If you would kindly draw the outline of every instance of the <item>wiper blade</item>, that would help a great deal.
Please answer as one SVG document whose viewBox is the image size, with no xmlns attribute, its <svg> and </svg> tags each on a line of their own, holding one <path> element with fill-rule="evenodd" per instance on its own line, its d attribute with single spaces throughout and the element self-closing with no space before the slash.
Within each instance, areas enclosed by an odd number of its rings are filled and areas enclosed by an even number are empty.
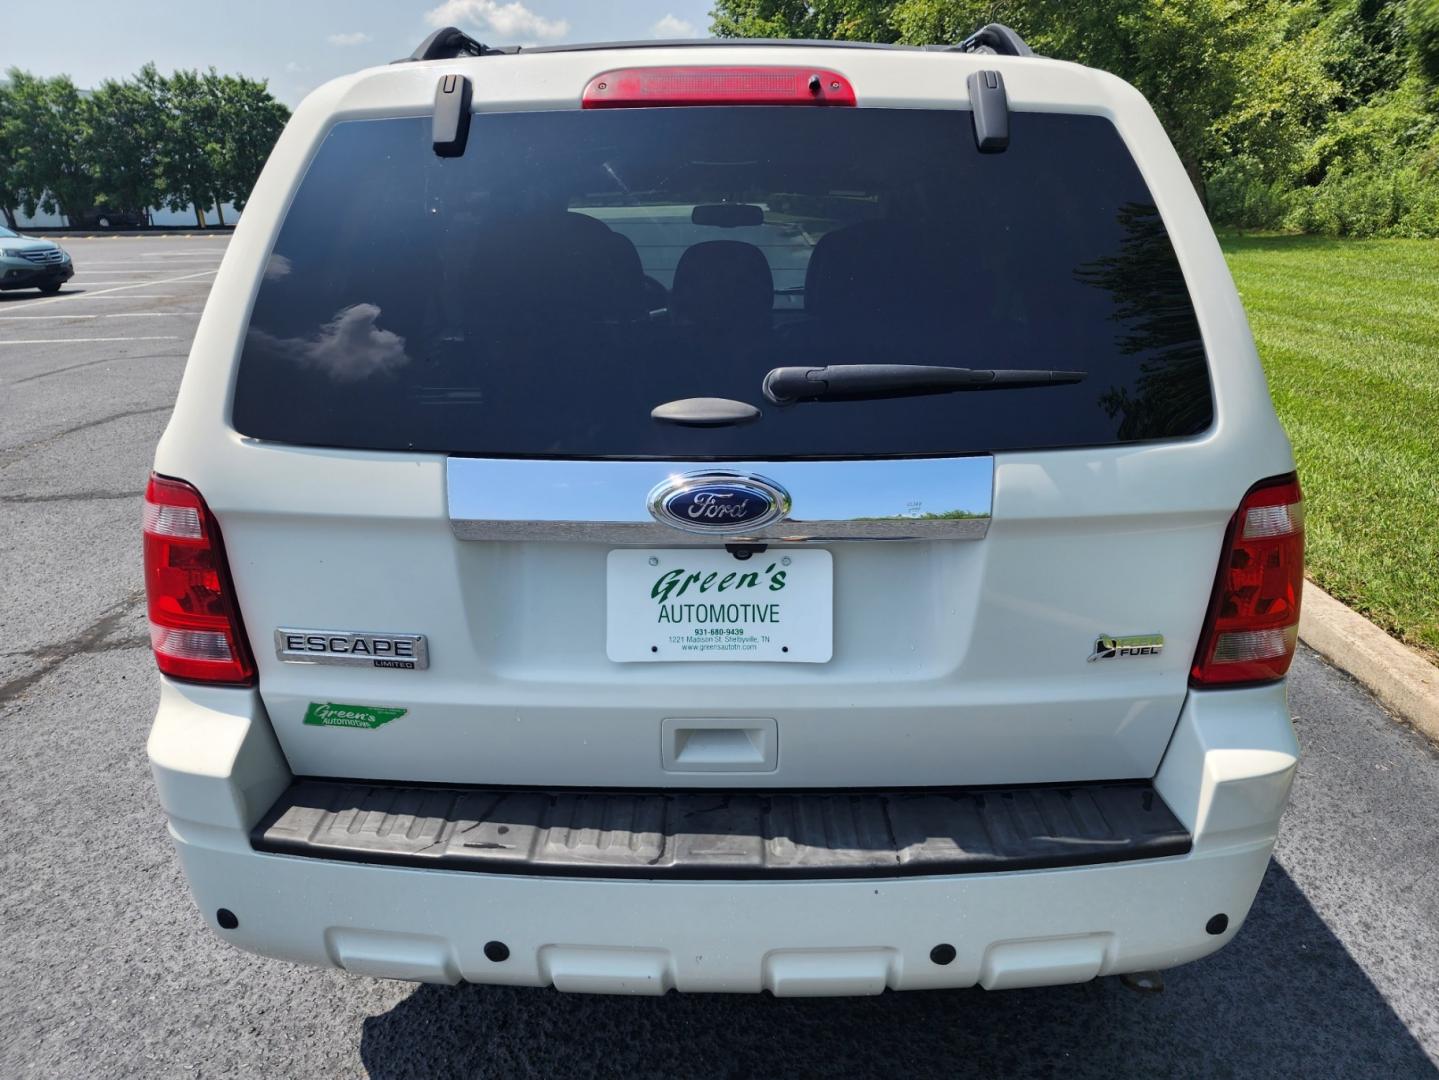
<svg viewBox="0 0 1439 1080">
<path fill-rule="evenodd" d="M 818 367 L 780 367 L 772 369 L 765 377 L 762 390 L 768 399 L 778 405 L 804 401 L 857 400 L 926 395 L 962 391 L 1013 389 L 1070 384 L 1082 381 L 1088 373 L 1080 371 L 1014 369 L 971 369 L 935 365 L 858 364 Z"/>
</svg>

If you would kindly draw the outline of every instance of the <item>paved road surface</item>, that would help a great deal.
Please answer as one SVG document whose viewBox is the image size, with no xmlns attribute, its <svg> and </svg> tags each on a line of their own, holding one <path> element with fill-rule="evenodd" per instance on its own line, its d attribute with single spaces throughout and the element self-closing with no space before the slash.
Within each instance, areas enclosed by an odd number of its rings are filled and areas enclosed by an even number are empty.
<svg viewBox="0 0 1439 1080">
<path fill-rule="evenodd" d="M 745 997 L 590 998 L 537 990 L 413 987 L 288 966 L 235 952 L 212 937 L 193 910 L 162 827 L 142 751 L 157 692 L 145 638 L 139 567 L 138 499 L 223 242 L 222 238 L 71 241 L 82 274 L 55 300 L 0 293 L 0 1078 L 55 1077 L 852 1076 L 1434 1076 L 1439 1058 L 1439 754 L 1386 717 L 1359 688 L 1306 652 L 1297 663 L 1291 698 L 1306 755 L 1278 852 L 1248 925 L 1225 952 L 1168 974 L 1164 994 L 1138 995 L 1110 979 L 1076 987 L 988 994 L 980 990 L 814 1001 Z"/>
</svg>

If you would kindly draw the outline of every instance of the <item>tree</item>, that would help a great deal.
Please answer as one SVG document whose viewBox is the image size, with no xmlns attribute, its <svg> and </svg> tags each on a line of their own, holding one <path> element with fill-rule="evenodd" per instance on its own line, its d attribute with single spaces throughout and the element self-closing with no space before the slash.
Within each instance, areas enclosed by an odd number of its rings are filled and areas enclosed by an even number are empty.
<svg viewBox="0 0 1439 1080">
<path fill-rule="evenodd" d="M 289 111 L 271 96 L 265 82 L 216 72 L 178 71 L 166 79 L 149 63 L 130 80 L 108 80 L 89 96 L 78 92 L 68 77 L 43 79 L 15 69 L 0 86 L 0 210 L 13 228 L 17 209 L 30 216 L 40 209 L 74 216 L 99 204 L 129 210 L 194 207 L 197 223 L 203 228 L 205 209 L 214 204 L 223 226 L 223 205 L 228 202 L 242 210 L 272 145 L 289 118 Z"/>
<path fill-rule="evenodd" d="M 167 79 L 160 79 L 157 87 L 164 117 L 160 130 L 158 157 L 164 183 L 165 203 L 176 212 L 190 205 L 195 212 L 197 227 L 204 228 L 204 209 L 213 204 L 217 206 L 223 201 L 224 154 L 219 101 L 213 85 L 218 77 L 212 68 L 205 77 L 197 71 L 177 71 Z"/>
<path fill-rule="evenodd" d="M 241 76 L 223 76 L 218 85 L 223 143 L 221 176 L 223 189 L 237 210 L 242 211 L 270 151 L 289 118 L 289 110 L 270 95 L 266 83 Z"/>
<path fill-rule="evenodd" d="M 1439 0 L 1409 0 L 1407 13 L 1407 31 L 1412 44 L 1413 59 L 1418 72 L 1431 86 L 1439 88 Z"/>
<path fill-rule="evenodd" d="M 0 82 L 0 210 L 8 226 L 13 230 L 17 228 L 15 210 L 19 205 L 21 197 L 18 190 L 18 165 L 16 160 L 17 148 L 14 142 L 15 136 L 7 122 L 12 107 L 8 83 Z"/>
<path fill-rule="evenodd" d="M 872 0 L 717 0 L 713 29 L 719 36 L 844 37 L 913 44 L 956 43 L 987 22 L 1001 21 L 1013 26 L 1039 52 L 1116 72 L 1145 92 L 1168 130 L 1196 187 L 1203 193 L 1205 165 L 1218 156 L 1220 145 L 1212 125 L 1232 104 L 1239 83 L 1231 58 L 1241 47 L 1257 9 L 1274 0 L 1245 5 L 1226 0 L 1098 0 L 1084 5 L 1065 0 L 893 0 L 887 3 Z"/>
<path fill-rule="evenodd" d="M 73 215 L 94 204 L 95 180 L 85 156 L 89 138 L 88 121 L 81 96 L 67 76 L 43 79 L 14 68 L 9 71 L 5 113 L 0 114 L 0 141 L 12 157 L 7 183 L 16 204 L 30 217 L 37 209 Z"/>
<path fill-rule="evenodd" d="M 1164 125 L 1196 189 L 1205 197 L 1207 171 L 1222 155 L 1222 144 L 1215 131 L 1215 122 L 1233 107 L 1241 86 L 1235 59 L 1262 19 L 1265 3 L 1236 4 L 1226 0 L 1108 0 L 1102 3 L 1070 6 L 1059 0 L 1039 0 L 1031 6 L 1043 29 L 1034 35 L 1042 51 L 1119 74 L 1143 92 Z"/>
<path fill-rule="evenodd" d="M 1257 28 L 1249 48 L 1234 59 L 1241 87 L 1230 109 L 1214 125 L 1229 170 L 1239 169 L 1259 184 L 1289 183 L 1304 170 L 1307 147 L 1332 114 L 1344 90 L 1327 63 L 1328 48 L 1323 23 L 1308 9 L 1295 7 Z"/>
<path fill-rule="evenodd" d="M 734 0 L 718 0 L 713 13 L 713 32 L 721 37 L 834 39 L 891 42 L 898 38 L 893 23 L 894 3 L 882 0 Z"/>
<path fill-rule="evenodd" d="M 160 98 L 156 91 L 159 79 L 153 65 L 146 65 L 136 79 L 121 82 L 107 81 L 86 100 L 90 136 L 89 159 L 95 175 L 97 205 L 106 205 L 119 209 L 144 210 L 161 205 L 162 197 L 159 148 L 165 121 Z"/>
</svg>

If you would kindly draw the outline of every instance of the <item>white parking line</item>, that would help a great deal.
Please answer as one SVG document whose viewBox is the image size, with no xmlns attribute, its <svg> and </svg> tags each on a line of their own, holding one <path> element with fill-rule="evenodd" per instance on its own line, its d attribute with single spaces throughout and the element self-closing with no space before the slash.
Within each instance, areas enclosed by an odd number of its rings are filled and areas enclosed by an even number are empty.
<svg viewBox="0 0 1439 1080">
<path fill-rule="evenodd" d="M 148 267 L 136 267 L 134 258 L 123 260 L 96 260 L 84 259 L 82 264 L 86 267 L 127 267 L 135 269 L 148 269 Z M 214 258 L 201 256 L 193 257 L 175 256 L 165 261 L 169 263 L 203 263 L 213 265 L 217 264 L 219 260 Z"/>
<path fill-rule="evenodd" d="M 163 283 L 165 279 L 153 278 L 133 278 L 116 281 L 112 280 L 89 279 L 78 275 L 69 284 L 69 288 L 102 287 L 108 290 L 123 285 L 151 285 Z M 187 282 L 193 285 L 203 285 L 208 283 L 202 281 Z M 215 274 L 213 270 L 198 272 L 204 274 Z"/>
<path fill-rule="evenodd" d="M 0 341 L 0 346 L 15 345 L 60 344 L 132 341 L 178 340 L 180 335 L 160 335 L 153 336 L 107 337 L 34 339 L 7 341 Z"/>
<path fill-rule="evenodd" d="M 212 255 L 172 255 L 164 262 L 179 263 L 209 263 L 213 265 L 221 261 Z M 85 259 L 81 256 L 86 266 L 135 266 L 135 259 Z"/>
<path fill-rule="evenodd" d="M 173 312 L 137 312 L 94 314 L 69 314 L 14 316 L 0 316 L 0 321 L 40 321 L 71 320 L 107 318 L 148 317 L 197 316 L 202 313 L 198 311 L 175 311 Z"/>
<path fill-rule="evenodd" d="M 186 275 L 123 286 L 110 286 L 98 293 L 83 293 L 63 295 L 28 301 L 23 301 L 17 304 L 7 305 L 7 309 L 11 307 L 24 307 L 48 305 L 80 299 L 95 299 L 107 293 L 112 293 L 135 287 L 142 287 L 146 285 L 190 282 L 194 279 L 207 276 L 216 272 L 212 269 Z"/>
<path fill-rule="evenodd" d="M 71 287 L 109 292 L 122 284 L 117 282 L 92 281 L 88 282 L 81 282 Z M 124 286 L 148 286 L 163 283 L 158 281 L 145 281 L 125 282 Z M 208 287 L 210 283 L 206 281 L 179 283 L 190 286 L 201 286 Z M 67 292 L 60 295 L 67 296 L 73 296 L 77 299 L 83 298 L 82 294 Z M 167 282 L 165 284 L 177 285 L 173 282 Z M 91 295 L 96 295 L 92 291 Z"/>
<path fill-rule="evenodd" d="M 114 287 L 112 286 L 139 284 L 150 284 L 154 281 L 145 279 L 133 279 L 135 280 L 117 281 L 98 281 L 89 283 L 97 286 Z M 81 280 L 78 276 L 69 283 L 71 288 L 80 287 L 84 287 L 87 283 Z"/>
</svg>

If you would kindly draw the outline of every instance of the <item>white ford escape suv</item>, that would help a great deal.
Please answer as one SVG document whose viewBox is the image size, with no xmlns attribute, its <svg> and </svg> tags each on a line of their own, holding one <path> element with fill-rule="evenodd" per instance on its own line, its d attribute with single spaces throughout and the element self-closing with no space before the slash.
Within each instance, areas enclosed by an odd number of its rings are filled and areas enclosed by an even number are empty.
<svg viewBox="0 0 1439 1080">
<path fill-rule="evenodd" d="M 226 941 L 268 955 L 399 979 L 529 984 L 598 992 L 747 991 L 817 995 L 978 984 L 994 989 L 1179 965 L 1220 948 L 1241 926 L 1264 872 L 1297 758 L 1284 695 L 1302 588 L 1302 497 L 1235 289 L 1186 173 L 1142 96 L 1111 75 L 1037 57 L 1002 26 L 949 50 L 754 41 L 496 51 L 444 30 L 408 61 L 332 81 L 306 99 L 278 142 L 219 270 L 147 494 L 144 521 L 149 614 L 163 692 L 148 751 L 174 839 L 200 910 Z"/>
</svg>

